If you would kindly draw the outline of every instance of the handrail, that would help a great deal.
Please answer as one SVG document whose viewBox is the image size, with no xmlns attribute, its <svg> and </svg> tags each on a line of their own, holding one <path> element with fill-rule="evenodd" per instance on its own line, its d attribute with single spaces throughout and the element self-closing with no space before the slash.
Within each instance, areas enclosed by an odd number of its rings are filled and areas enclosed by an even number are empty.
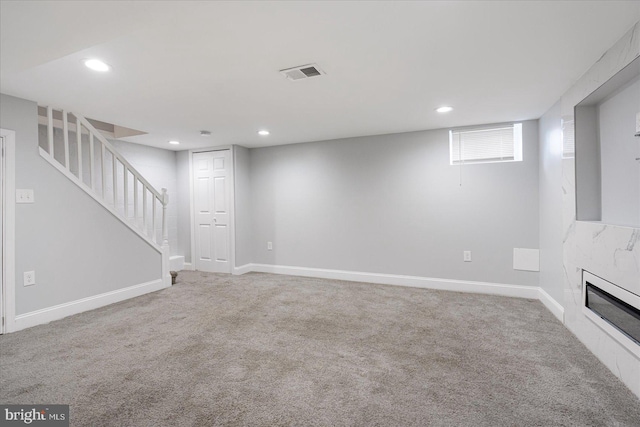
<svg viewBox="0 0 640 427">
<path fill-rule="evenodd" d="M 71 113 L 78 119 L 79 119 L 82 125 L 88 130 L 132 173 L 144 185 L 158 198 L 162 204 L 163 195 L 153 187 L 115 148 L 88 120 L 82 116 L 76 113 Z"/>
<path fill-rule="evenodd" d="M 162 246 L 168 248 L 167 205 L 169 200 L 166 188 L 157 191 L 115 148 L 86 118 L 79 114 L 61 110 L 62 116 L 63 146 L 55 148 L 54 140 L 53 111 L 52 107 L 47 107 L 47 139 L 46 150 L 41 149 L 41 154 L 55 166 L 64 171 L 66 176 L 74 181 L 106 206 L 132 228 L 154 244 L 158 244 L 158 237 L 160 237 Z M 89 180 L 89 186 L 85 183 L 83 169 L 85 161 L 83 155 L 82 126 L 88 131 L 89 154 L 88 170 Z M 113 197 L 107 200 L 106 194 L 107 166 L 111 169 L 111 177 L 113 181 Z M 129 202 L 131 189 L 129 183 L 129 172 L 133 178 L 133 217 L 130 216 Z M 161 203 L 161 230 L 156 230 L 156 202 Z M 100 191 L 96 190 L 94 180 L 96 176 L 96 163 L 100 164 Z M 75 128 L 76 136 L 75 141 L 69 137 L 69 132 L 73 132 L 73 123 L 69 123 L 69 113 L 76 118 Z M 100 160 L 94 158 L 95 150 L 94 143 L 99 143 Z M 75 154 L 77 158 L 72 159 L 70 145 L 76 145 Z M 147 192 L 151 195 L 151 212 L 148 212 L 148 203 Z M 118 171 L 118 161 L 123 167 L 121 181 Z M 111 165 L 107 161 L 106 154 L 107 150 L 111 155 Z M 138 183 L 142 186 L 142 198 L 140 198 Z M 77 168 L 77 173 L 71 169 L 72 162 Z M 142 213 L 139 209 L 140 199 L 142 199 Z M 123 202 L 122 209 L 118 209 L 119 201 Z M 65 153 L 58 153 L 60 147 Z M 119 191 L 122 191 L 122 198 L 119 198 Z M 57 156 L 54 158 L 54 149 Z"/>
</svg>

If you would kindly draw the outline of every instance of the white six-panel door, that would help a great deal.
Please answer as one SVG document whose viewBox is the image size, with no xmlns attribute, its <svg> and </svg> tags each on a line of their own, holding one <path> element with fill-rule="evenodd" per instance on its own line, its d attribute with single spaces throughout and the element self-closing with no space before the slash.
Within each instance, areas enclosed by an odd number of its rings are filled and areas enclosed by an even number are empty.
<svg viewBox="0 0 640 427">
<path fill-rule="evenodd" d="M 194 191 L 195 238 L 195 269 L 201 271 L 231 273 L 230 248 L 229 207 L 230 199 L 230 167 L 231 157 L 230 150 L 193 153 Z"/>
</svg>

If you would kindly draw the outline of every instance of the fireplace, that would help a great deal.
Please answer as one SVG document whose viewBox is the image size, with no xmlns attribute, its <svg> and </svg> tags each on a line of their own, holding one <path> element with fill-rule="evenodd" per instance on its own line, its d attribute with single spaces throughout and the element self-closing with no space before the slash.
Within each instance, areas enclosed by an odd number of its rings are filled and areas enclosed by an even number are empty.
<svg viewBox="0 0 640 427">
<path fill-rule="evenodd" d="M 638 357 L 640 357 L 640 296 L 634 294 L 587 271 L 583 271 L 583 313 L 598 326 Z"/>
</svg>

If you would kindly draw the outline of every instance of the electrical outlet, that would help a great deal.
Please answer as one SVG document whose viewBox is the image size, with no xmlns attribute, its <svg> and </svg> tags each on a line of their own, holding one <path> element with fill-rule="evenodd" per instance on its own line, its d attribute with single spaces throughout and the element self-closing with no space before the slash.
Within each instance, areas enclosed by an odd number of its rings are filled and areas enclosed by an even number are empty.
<svg viewBox="0 0 640 427">
<path fill-rule="evenodd" d="M 24 272 L 24 286 L 28 286 L 35 285 L 35 271 L 27 271 L 29 272 Z"/>
<path fill-rule="evenodd" d="M 463 261 L 466 262 L 471 262 L 471 251 L 463 251 Z"/>
<path fill-rule="evenodd" d="M 273 250 L 273 247 L 272 242 L 268 241 L 270 242 L 267 242 L 267 250 Z"/>
<path fill-rule="evenodd" d="M 34 203 L 34 190 L 32 189 L 16 189 L 16 203 Z"/>
</svg>

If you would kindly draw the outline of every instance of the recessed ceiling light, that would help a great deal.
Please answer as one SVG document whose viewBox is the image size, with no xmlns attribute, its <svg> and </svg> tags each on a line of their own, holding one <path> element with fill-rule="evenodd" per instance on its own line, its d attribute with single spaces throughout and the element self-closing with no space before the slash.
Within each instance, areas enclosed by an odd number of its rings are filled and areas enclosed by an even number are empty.
<svg viewBox="0 0 640 427">
<path fill-rule="evenodd" d="M 258 134 L 262 136 L 266 136 L 270 134 L 271 133 L 267 130 L 260 130 L 259 129 Z"/>
<path fill-rule="evenodd" d="M 180 142 L 176 140 L 172 140 L 168 142 L 170 143 L 168 144 L 176 145 L 180 144 Z"/>
<path fill-rule="evenodd" d="M 100 60 L 96 59 L 85 59 L 84 62 L 85 66 L 95 71 L 104 72 L 109 71 L 111 67 L 107 64 Z"/>
<path fill-rule="evenodd" d="M 200 132 L 200 136 L 207 137 L 211 136 L 211 132 L 206 130 L 201 130 Z"/>
<path fill-rule="evenodd" d="M 436 111 L 440 113 L 444 113 L 449 112 L 453 110 L 453 107 L 449 106 L 443 106 L 436 109 Z"/>
</svg>

